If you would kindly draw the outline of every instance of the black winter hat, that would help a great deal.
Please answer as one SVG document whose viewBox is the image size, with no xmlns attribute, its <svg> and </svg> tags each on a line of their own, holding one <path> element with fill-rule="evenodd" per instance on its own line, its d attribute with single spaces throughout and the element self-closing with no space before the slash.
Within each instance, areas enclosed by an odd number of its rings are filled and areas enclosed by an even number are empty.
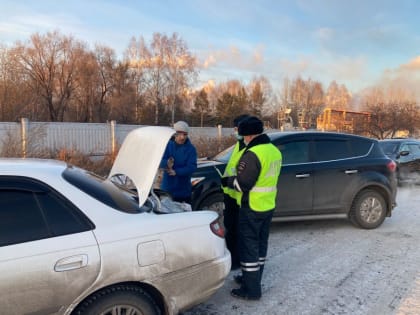
<svg viewBox="0 0 420 315">
<path fill-rule="evenodd" d="M 234 117 L 233 124 L 234 122 L 234 127 L 238 127 L 240 122 L 244 119 L 249 117 L 251 116 L 247 114 L 243 114 L 241 115 L 240 115 L 235 118 Z"/>
<path fill-rule="evenodd" d="M 263 131 L 263 122 L 258 118 L 254 116 L 250 116 L 250 117 L 244 119 L 240 121 L 238 128 L 238 131 L 239 135 L 243 136 L 252 135 L 257 135 L 262 133 Z"/>
</svg>

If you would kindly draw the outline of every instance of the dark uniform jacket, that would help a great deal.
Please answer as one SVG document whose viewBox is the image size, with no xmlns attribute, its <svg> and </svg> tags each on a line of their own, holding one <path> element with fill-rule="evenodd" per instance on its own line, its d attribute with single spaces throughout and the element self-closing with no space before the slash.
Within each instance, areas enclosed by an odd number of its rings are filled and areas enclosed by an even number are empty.
<svg viewBox="0 0 420 315">
<path fill-rule="evenodd" d="M 261 134 L 252 140 L 248 145 L 239 162 L 237 166 L 237 174 L 236 179 L 237 183 L 234 183 L 234 177 L 229 177 L 227 181 L 228 187 L 234 188 L 242 192 L 243 194 L 241 202 L 241 207 L 249 208 L 249 191 L 253 188 L 257 181 L 260 174 L 261 169 L 261 165 L 259 160 L 255 153 L 248 150 L 254 146 L 262 144 L 266 144 L 271 142 L 270 138 L 265 134 Z"/>
</svg>

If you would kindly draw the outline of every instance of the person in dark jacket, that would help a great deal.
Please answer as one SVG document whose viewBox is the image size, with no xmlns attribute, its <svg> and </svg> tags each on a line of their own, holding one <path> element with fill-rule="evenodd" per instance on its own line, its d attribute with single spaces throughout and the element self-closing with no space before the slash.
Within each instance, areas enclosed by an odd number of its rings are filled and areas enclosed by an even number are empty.
<svg viewBox="0 0 420 315">
<path fill-rule="evenodd" d="M 174 124 L 175 134 L 168 143 L 159 167 L 164 169 L 163 177 L 160 187 L 161 189 L 170 193 L 174 201 L 181 202 L 191 203 L 191 194 L 192 192 L 191 177 L 197 166 L 197 154 L 196 149 L 189 139 L 188 137 L 189 127 L 187 123 L 183 121 L 179 121 Z"/>
<path fill-rule="evenodd" d="M 231 254 L 231 269 L 234 270 L 240 268 L 240 264 L 238 250 L 238 233 L 237 229 L 238 225 L 238 217 L 240 200 L 237 199 L 240 195 L 239 192 L 232 188 L 221 186 L 224 193 L 224 220 L 226 245 Z M 241 120 L 242 120 L 250 116 L 246 114 L 237 116 L 233 121 L 235 137 L 238 138 L 224 172 L 223 177 L 230 177 L 236 175 L 236 166 L 241 156 L 245 149 L 245 144 L 243 140 L 243 136 L 238 135 L 238 126 Z"/>
<path fill-rule="evenodd" d="M 254 116 L 242 120 L 239 124 L 238 131 L 240 135 L 244 136 L 246 147 L 237 165 L 237 171 L 235 176 L 222 178 L 223 185 L 236 189 L 240 194 L 240 203 L 238 231 L 239 235 L 239 253 L 242 275 L 235 277 L 235 281 L 239 283 L 240 287 L 231 291 L 232 297 L 250 300 L 259 300 L 261 296 L 261 279 L 267 254 L 269 233 L 269 229 L 275 207 L 277 190 L 277 184 L 282 163 L 282 154 L 271 142 L 269 137 L 263 133 L 263 122 Z"/>
</svg>

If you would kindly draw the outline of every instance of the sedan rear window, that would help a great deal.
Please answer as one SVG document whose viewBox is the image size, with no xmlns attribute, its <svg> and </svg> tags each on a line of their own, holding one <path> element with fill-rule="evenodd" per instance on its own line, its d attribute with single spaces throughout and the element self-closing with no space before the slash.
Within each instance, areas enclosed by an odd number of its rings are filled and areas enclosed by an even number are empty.
<svg viewBox="0 0 420 315">
<path fill-rule="evenodd" d="M 101 177 L 95 174 L 73 166 L 69 166 L 62 174 L 63 178 L 70 183 L 87 194 L 101 202 L 117 210 L 128 213 L 137 213 L 145 211 L 138 206 L 138 199 L 136 193 L 118 186 L 109 180 Z"/>
</svg>

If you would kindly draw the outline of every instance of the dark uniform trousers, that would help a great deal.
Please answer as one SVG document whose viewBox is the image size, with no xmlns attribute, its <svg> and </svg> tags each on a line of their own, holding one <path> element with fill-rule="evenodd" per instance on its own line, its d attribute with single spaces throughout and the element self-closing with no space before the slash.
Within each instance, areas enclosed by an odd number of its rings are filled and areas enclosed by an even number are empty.
<svg viewBox="0 0 420 315">
<path fill-rule="evenodd" d="M 239 207 L 235 199 L 224 193 L 224 202 L 225 206 L 224 213 L 224 225 L 226 230 L 225 235 L 226 245 L 231 254 L 232 269 L 239 268 L 238 238 L 238 225 Z"/>
<path fill-rule="evenodd" d="M 257 212 L 247 208 L 240 208 L 239 215 L 239 254 L 243 278 L 242 279 L 242 288 L 252 297 L 261 297 L 261 279 L 264 267 L 268 246 L 269 230 L 274 210 L 262 212 Z"/>
</svg>

